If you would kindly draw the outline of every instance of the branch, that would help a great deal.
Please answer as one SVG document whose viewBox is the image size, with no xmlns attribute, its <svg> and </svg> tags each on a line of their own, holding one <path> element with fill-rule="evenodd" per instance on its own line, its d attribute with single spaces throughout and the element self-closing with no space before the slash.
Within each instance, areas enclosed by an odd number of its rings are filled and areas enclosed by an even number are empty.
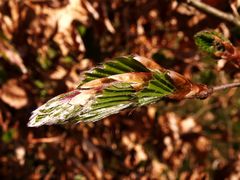
<svg viewBox="0 0 240 180">
<path fill-rule="evenodd" d="M 240 87 L 240 82 L 236 82 L 234 83 L 226 84 L 213 87 L 212 90 L 212 92 L 216 92 L 222 90 L 233 88 Z"/>
<path fill-rule="evenodd" d="M 198 0 L 187 0 L 187 3 L 192 6 L 204 12 L 212 15 L 229 22 L 235 24 L 235 25 L 240 27 L 240 19 L 236 17 L 229 13 L 224 12 L 208 5 Z"/>
<path fill-rule="evenodd" d="M 212 95 L 214 93 L 218 91 L 219 91 L 232 88 L 240 87 L 240 82 L 234 82 L 236 83 L 231 83 L 217 86 L 211 87 L 204 89 L 203 89 L 198 93 L 188 99 L 196 98 L 199 99 L 205 99 Z"/>
<path fill-rule="evenodd" d="M 92 122 L 100 120 L 111 115 L 116 114 L 125 109 L 138 107 L 158 102 L 165 99 L 165 98 L 173 100 L 193 99 L 194 98 L 203 99 L 209 97 L 214 91 L 236 87 L 240 87 L 240 82 L 213 87 L 209 87 L 204 84 L 196 84 L 187 79 L 183 75 L 171 70 L 165 69 L 149 59 L 139 56 L 130 55 L 116 58 L 92 69 L 83 73 L 82 80 L 78 88 L 69 92 L 56 96 L 32 112 L 28 126 L 31 127 L 36 127 L 45 125 L 86 122 Z M 58 140 L 60 140 L 57 138 L 40 139 L 41 142 L 52 142 Z"/>
</svg>

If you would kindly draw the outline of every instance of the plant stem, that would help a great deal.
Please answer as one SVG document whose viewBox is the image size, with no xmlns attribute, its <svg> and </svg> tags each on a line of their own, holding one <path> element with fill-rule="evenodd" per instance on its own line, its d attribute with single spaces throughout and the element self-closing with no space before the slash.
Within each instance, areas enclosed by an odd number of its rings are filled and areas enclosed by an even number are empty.
<svg viewBox="0 0 240 180">
<path fill-rule="evenodd" d="M 236 26 L 240 26 L 240 19 L 229 13 L 224 12 L 208 5 L 198 0 L 187 0 L 187 3 L 192 6 L 198 9 L 207 13 L 215 16 L 219 18 L 224 19 L 224 20 L 232 23 L 236 25 Z"/>
<path fill-rule="evenodd" d="M 207 88 L 208 89 L 204 89 L 197 94 L 193 95 L 195 96 L 190 97 L 190 99 L 192 98 L 203 99 L 207 98 L 213 94 L 215 92 L 222 90 L 233 88 L 240 87 L 240 82 L 235 82 L 237 83 L 233 83 L 221 85 Z"/>
<path fill-rule="evenodd" d="M 236 82 L 234 83 L 226 84 L 213 87 L 212 90 L 212 92 L 214 92 L 222 90 L 231 88 L 240 87 L 240 82 Z"/>
</svg>

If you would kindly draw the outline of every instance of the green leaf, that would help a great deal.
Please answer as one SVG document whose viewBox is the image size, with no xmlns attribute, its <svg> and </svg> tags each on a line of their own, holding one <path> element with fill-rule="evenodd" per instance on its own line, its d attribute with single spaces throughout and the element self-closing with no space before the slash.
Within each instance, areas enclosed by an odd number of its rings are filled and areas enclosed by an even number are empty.
<svg viewBox="0 0 240 180">
<path fill-rule="evenodd" d="M 142 91 L 138 92 L 138 96 L 139 106 L 146 105 L 151 103 L 156 102 L 167 96 L 175 91 L 175 87 L 174 86 L 169 80 L 169 78 L 167 74 L 156 71 L 156 72 L 153 73 L 153 79 L 149 81 L 149 82 L 148 86 L 143 89 Z"/>
<path fill-rule="evenodd" d="M 229 43 L 231 42 L 227 39 L 221 34 L 217 32 L 208 30 L 204 30 L 197 33 L 194 37 L 195 43 L 198 47 L 200 49 L 212 55 L 215 55 L 216 52 L 221 52 L 225 51 L 225 47 L 224 43 Z"/>
<path fill-rule="evenodd" d="M 86 33 L 87 32 L 87 28 L 85 26 L 81 25 L 79 25 L 78 27 L 77 25 L 77 30 L 79 34 L 83 37 Z"/>
<path fill-rule="evenodd" d="M 120 57 L 113 60 L 102 65 L 102 67 L 97 67 L 89 71 L 84 74 L 84 79 L 76 90 L 60 95 L 52 99 L 34 111 L 33 112 L 28 125 L 32 127 L 36 126 L 67 123 L 90 122 L 96 121 L 117 113 L 127 108 L 132 108 L 141 106 L 156 102 L 160 100 L 164 97 L 167 97 L 175 91 L 175 87 L 167 73 L 168 71 L 153 70 L 148 68 L 138 61 L 132 56 L 125 57 Z"/>
<path fill-rule="evenodd" d="M 16 133 L 16 130 L 15 129 L 11 129 L 3 133 L 2 138 L 1 138 L 4 143 L 9 143 L 13 140 Z"/>
<path fill-rule="evenodd" d="M 118 113 L 119 111 L 134 105 L 137 102 L 136 99 L 135 91 L 129 83 L 117 83 L 115 84 L 110 86 L 105 89 L 104 89 L 102 93 L 98 95 L 96 99 L 90 107 L 88 112 L 78 116 L 76 120 L 87 121 L 95 121 L 103 118 L 108 116 L 112 114 Z"/>
<path fill-rule="evenodd" d="M 93 69 L 84 73 L 84 78 L 82 82 L 79 86 L 79 87 L 83 84 L 87 82 L 89 82 L 96 79 L 101 78 L 107 77 L 113 75 L 126 73 L 131 72 L 149 72 L 151 71 L 142 64 L 136 60 L 135 61 L 134 56 L 125 56 L 123 57 L 118 57 L 114 59 L 111 61 L 105 63 L 100 67 L 93 68 Z"/>
</svg>

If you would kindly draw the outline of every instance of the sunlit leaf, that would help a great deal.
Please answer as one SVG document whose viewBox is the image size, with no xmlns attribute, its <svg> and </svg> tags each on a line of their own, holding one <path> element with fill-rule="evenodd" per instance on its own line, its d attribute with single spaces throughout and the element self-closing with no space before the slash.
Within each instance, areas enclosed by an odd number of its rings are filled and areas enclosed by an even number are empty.
<svg viewBox="0 0 240 180">
<path fill-rule="evenodd" d="M 240 68 L 240 53 L 238 48 L 234 46 L 233 45 L 230 41 L 221 34 L 217 32 L 213 31 L 208 31 L 204 30 L 206 31 L 201 31 L 196 34 L 194 38 L 195 38 L 195 42 L 196 44 L 201 50 L 206 52 L 215 57 L 219 59 L 223 59 L 227 61 L 228 62 L 229 62 L 236 66 L 234 67 Z"/>
<path fill-rule="evenodd" d="M 126 56 L 113 59 L 113 60 L 105 63 L 101 66 L 92 69 L 83 74 L 83 79 L 77 89 L 67 93 L 58 96 L 52 99 L 34 111 L 27 126 L 39 126 L 43 125 L 85 122 L 91 122 L 99 120 L 128 108 L 140 107 L 141 106 L 157 102 L 163 98 L 182 99 L 186 97 L 188 98 L 200 92 L 202 85 L 197 85 L 192 83 L 181 75 L 175 72 L 165 69 L 148 59 L 138 56 Z"/>
<path fill-rule="evenodd" d="M 229 40 L 227 39 L 221 34 L 217 32 L 209 30 L 205 30 L 197 33 L 194 37 L 195 42 L 198 47 L 199 48 L 203 51 L 204 51 L 210 54 L 215 56 L 217 52 L 224 52 L 226 48 L 226 44 L 231 44 Z"/>
<path fill-rule="evenodd" d="M 120 57 L 116 58 L 111 61 L 105 63 L 100 67 L 93 68 L 92 70 L 88 71 L 84 74 L 84 78 L 81 84 L 79 85 L 81 85 L 92 80 L 94 80 L 100 78 L 107 77 L 113 75 L 131 72 L 150 72 L 150 70 L 146 68 L 143 64 L 134 59 L 134 56 L 128 56 L 124 57 Z"/>
</svg>

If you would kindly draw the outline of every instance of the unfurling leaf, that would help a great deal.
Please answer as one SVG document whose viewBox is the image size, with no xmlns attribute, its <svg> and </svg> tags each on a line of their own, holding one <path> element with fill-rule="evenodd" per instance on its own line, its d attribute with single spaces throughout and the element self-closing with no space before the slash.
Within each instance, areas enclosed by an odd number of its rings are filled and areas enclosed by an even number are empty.
<svg viewBox="0 0 240 180">
<path fill-rule="evenodd" d="M 224 52 L 226 49 L 226 45 L 231 46 L 231 44 L 229 40 L 227 39 L 221 34 L 217 32 L 213 31 L 204 30 L 197 33 L 194 37 L 196 45 L 203 51 L 204 51 L 214 56 L 216 56 L 218 52 Z"/>
<path fill-rule="evenodd" d="M 204 92 L 207 92 L 208 88 L 204 85 L 194 84 L 178 73 L 163 68 L 153 61 L 143 57 L 137 56 L 126 56 L 113 59 L 113 60 L 105 63 L 101 66 L 88 71 L 83 74 L 82 81 L 76 90 L 60 95 L 52 99 L 34 111 L 27 126 L 31 127 L 44 125 L 85 122 L 93 122 L 104 118 L 110 115 L 115 114 L 124 109 L 137 107 L 157 102 L 163 98 L 168 98 L 178 100 L 195 97 L 204 98 Z"/>
<path fill-rule="evenodd" d="M 204 51 L 215 57 L 220 59 L 224 59 L 229 62 L 233 63 L 237 68 L 240 68 L 240 53 L 239 49 L 232 45 L 230 41 L 221 34 L 217 32 L 204 30 L 197 33 L 194 37 L 196 45 L 203 51 Z"/>
</svg>

